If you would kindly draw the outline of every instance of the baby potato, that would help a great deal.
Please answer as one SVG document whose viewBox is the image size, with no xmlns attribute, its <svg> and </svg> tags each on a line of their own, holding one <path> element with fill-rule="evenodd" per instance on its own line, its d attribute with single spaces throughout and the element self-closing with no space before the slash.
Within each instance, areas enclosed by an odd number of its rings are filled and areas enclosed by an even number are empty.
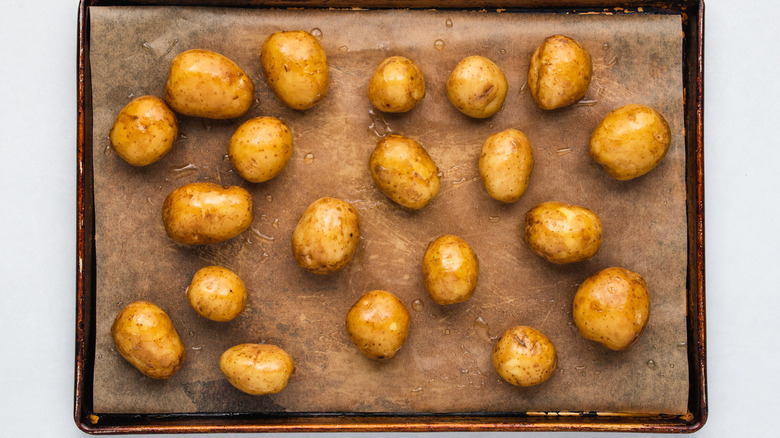
<svg viewBox="0 0 780 438">
<path fill-rule="evenodd" d="M 603 119 L 592 133 L 589 146 L 589 154 L 597 163 L 601 164 L 610 176 L 621 181 L 633 179 L 645 174 L 657 166 L 663 159 L 667 153 L 671 142 L 671 132 L 668 124 L 664 117 L 653 108 L 645 105 L 631 104 L 619 108 L 611 112 Z"/>
<path fill-rule="evenodd" d="M 290 129 L 279 119 L 272 117 L 257 117 L 249 120 L 240 125 L 231 137 L 229 144 L 229 157 L 233 166 L 241 177 L 250 182 L 257 183 L 265 182 L 277 176 L 286 166 L 292 154 L 293 148 L 293 139 Z"/>
<path fill-rule="evenodd" d="M 525 238 L 532 251 L 550 262 L 558 264 L 565 264 L 588 260 L 596 254 L 602 242 L 603 225 L 598 216 L 590 210 L 584 207 L 555 202 L 545 202 L 534 207 L 525 215 Z"/>
<path fill-rule="evenodd" d="M 447 92 L 450 102 L 460 111 L 470 117 L 477 118 L 486 118 L 492 116 L 502 108 L 508 89 L 506 77 L 500 68 L 490 60 L 481 56 L 470 56 L 460 61 L 451 74 L 446 84 Z"/>
<path fill-rule="evenodd" d="M 170 151 L 176 139 L 178 131 L 177 119 L 174 112 L 169 108 L 163 100 L 155 96 L 147 95 L 133 99 L 117 115 L 112 126 L 109 136 L 111 147 L 120 157 L 133 166 L 146 166 L 159 160 Z"/>
<path fill-rule="evenodd" d="M 298 30 L 278 32 L 274 33 L 266 39 L 261 50 L 261 64 L 267 83 L 275 95 L 288 106 L 294 109 L 303 110 L 308 109 L 314 106 L 327 95 L 329 86 L 329 71 L 326 53 L 317 39 L 308 32 Z"/>
<path fill-rule="evenodd" d="M 196 245 L 215 243 L 230 239 L 245 231 L 250 226 L 253 219 L 251 194 L 239 186 L 225 187 L 211 183 L 199 182 L 185 185 L 174 190 L 166 198 L 163 205 L 162 216 L 167 234 L 174 240 L 181 243 Z"/>
<path fill-rule="evenodd" d="M 426 205 L 438 192 L 440 188 L 440 181 L 436 164 L 421 145 L 411 138 L 398 135 L 389 135 L 378 142 L 370 158 L 369 167 L 373 179 L 382 192 L 392 200 L 405 207 L 413 209 L 419 209 Z"/>
<path fill-rule="evenodd" d="M 242 312 L 245 306 L 247 297 L 247 291 L 244 283 L 239 276 L 227 268 L 219 266 L 207 266 L 196 272 L 187 290 L 187 297 L 190 304 L 197 313 L 206 318 L 215 321 L 224 322 L 232 320 Z"/>
<path fill-rule="evenodd" d="M 536 385 L 547 381 L 554 373 L 557 366 L 557 358 L 555 346 L 549 338 L 535 329 L 527 326 L 516 326 L 508 329 L 499 340 L 493 349 L 492 358 L 493 366 L 501 377 L 506 381 L 514 385 L 524 387 Z"/>
<path fill-rule="evenodd" d="M 221 370 L 231 385 L 245 393 L 252 395 L 262 395 L 280 393 L 286 386 L 290 376 L 294 370 L 294 363 L 289 354 L 279 347 L 268 344 L 257 344 L 247 343 L 234 346 L 227 350 L 221 355 L 219 365 Z"/>
<path fill-rule="evenodd" d="M 476 254 L 464 240 L 454 235 L 446 235 L 440 237 L 429 244 L 423 259 L 422 269 L 424 285 L 430 297 L 437 303 L 443 305 L 463 302 L 471 298 L 477 285 L 479 274 L 479 264 Z"/>
<path fill-rule="evenodd" d="M 527 189 L 534 162 L 533 151 L 529 139 L 521 132 L 514 129 L 508 129 L 489 137 L 483 144 L 479 161 L 479 169 L 482 180 L 487 192 L 492 198 L 505 203 L 512 203 L 517 201 Z"/>
<path fill-rule="evenodd" d="M 591 56 L 585 48 L 574 39 L 561 35 L 554 35 L 549 37 L 537 47 L 532 56 L 527 75 L 527 83 L 531 94 L 539 107 L 546 110 L 550 110 L 570 105 L 582 99 L 587 93 L 591 80 L 593 72 Z"/>
<path fill-rule="evenodd" d="M 171 64 L 165 88 L 165 99 L 173 110 L 184 115 L 214 119 L 229 119 L 239 117 L 248 111 L 253 101 L 254 93 L 254 85 L 251 79 L 235 62 L 220 54 L 208 50 L 192 49 L 181 53 L 175 57 Z"/>
<path fill-rule="evenodd" d="M 351 340 L 362 353 L 373 359 L 391 359 L 404 343 L 408 335 L 410 323 L 410 315 L 406 306 L 400 299 L 390 292 L 379 290 L 373 290 L 363 295 L 350 309 L 346 318 L 346 330 Z"/>
<path fill-rule="evenodd" d="M 350 203 L 336 198 L 325 197 L 315 201 L 307 207 L 300 218 L 292 234 L 292 249 L 296 262 L 305 269 L 316 274 L 330 274 L 341 270 L 347 266 L 356 252 L 360 236 L 360 223 L 357 211 Z"/>
<path fill-rule="evenodd" d="M 131 303 L 122 309 L 117 315 L 112 325 L 111 334 L 117 350 L 121 356 L 146 376 L 157 379 L 166 379 L 172 377 L 181 367 L 185 359 L 186 352 L 183 344 L 175 329 L 169 316 L 159 307 L 151 302 L 143 300 Z"/>
<path fill-rule="evenodd" d="M 603 270 L 585 280 L 578 289 L 574 297 L 573 306 L 573 320 L 584 338 L 601 343 L 609 349 L 618 351 L 628 348 L 638 340 L 646 327 L 650 313 L 650 298 L 646 282 L 639 274 L 620 267 L 612 267 Z"/>
<path fill-rule="evenodd" d="M 425 96 L 425 82 L 421 69 L 411 60 L 401 56 L 392 56 L 387 58 L 377 67 L 369 81 L 367 95 L 372 105 L 377 109 L 384 112 L 396 113 L 407 112 L 416 106 Z"/>
</svg>

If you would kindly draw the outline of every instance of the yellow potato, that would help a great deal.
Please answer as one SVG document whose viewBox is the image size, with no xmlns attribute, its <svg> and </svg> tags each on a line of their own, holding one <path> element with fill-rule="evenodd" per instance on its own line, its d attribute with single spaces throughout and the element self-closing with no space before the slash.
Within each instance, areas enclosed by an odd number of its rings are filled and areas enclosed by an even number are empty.
<svg viewBox="0 0 780 438">
<path fill-rule="evenodd" d="M 279 119 L 272 117 L 257 117 L 249 120 L 240 125 L 231 137 L 229 144 L 229 156 L 233 166 L 241 177 L 250 182 L 259 183 L 267 181 L 277 176 L 286 166 L 292 154 L 293 148 L 293 139 L 290 129 Z"/>
<path fill-rule="evenodd" d="M 167 234 L 174 240 L 181 243 L 196 245 L 215 243 L 230 239 L 245 231 L 250 226 L 253 219 L 251 194 L 239 186 L 225 187 L 216 184 L 202 182 L 188 184 L 174 190 L 166 198 L 163 205 L 162 216 Z"/>
<path fill-rule="evenodd" d="M 555 346 L 549 338 L 533 328 L 526 326 L 516 326 L 508 329 L 495 345 L 492 355 L 492 361 L 495 369 L 504 380 L 514 385 L 524 387 L 536 385 L 547 381 L 555 372 L 557 365 L 557 358 Z"/>
<path fill-rule="evenodd" d="M 369 81 L 367 93 L 371 104 L 380 111 L 394 113 L 407 112 L 416 106 L 425 96 L 425 82 L 421 69 L 411 60 L 401 56 L 392 56 L 387 58 L 377 67 Z"/>
<path fill-rule="evenodd" d="M 585 261 L 593 257 L 601 246 L 603 227 L 601 220 L 595 213 L 584 207 L 565 204 L 558 202 L 545 202 L 534 207 L 525 216 L 525 238 L 532 251 L 552 263 L 563 264 Z"/>
<path fill-rule="evenodd" d="M 219 365 L 221 370 L 231 385 L 242 391 L 251 395 L 262 395 L 280 393 L 286 386 L 290 376 L 295 368 L 293 360 L 287 352 L 277 346 L 266 344 L 254 344 L 248 343 L 234 346 L 227 350 L 221 355 Z"/>
<path fill-rule="evenodd" d="M 460 111 L 468 116 L 475 118 L 486 118 L 492 116 L 502 108 L 508 89 L 506 77 L 500 68 L 490 60 L 481 56 L 470 56 L 460 61 L 451 74 L 446 85 L 448 97 L 452 104 Z"/>
<path fill-rule="evenodd" d="M 413 209 L 419 209 L 426 205 L 438 192 L 440 188 L 440 183 L 438 167 L 422 146 L 413 139 L 398 135 L 389 135 L 378 142 L 370 158 L 369 167 L 373 179 L 382 192 L 392 200 L 405 207 Z"/>
<path fill-rule="evenodd" d="M 489 195 L 496 200 L 507 203 L 512 203 L 517 201 L 527 189 L 534 162 L 533 151 L 529 139 L 521 132 L 514 129 L 508 129 L 489 137 L 483 144 L 479 161 L 479 170 L 484 185 Z"/>
<path fill-rule="evenodd" d="M 479 274 L 479 264 L 476 254 L 468 244 L 459 237 L 454 235 L 446 235 L 440 237 L 429 244 L 423 259 L 422 269 L 424 285 L 430 297 L 436 302 L 443 305 L 463 302 L 471 298 L 477 285 Z"/>
<path fill-rule="evenodd" d="M 232 320 L 242 312 L 246 304 L 247 294 L 245 285 L 239 276 L 229 269 L 219 266 L 207 266 L 196 272 L 187 290 L 187 297 L 190 304 L 197 313 L 210 320 L 223 322 Z"/>
<path fill-rule="evenodd" d="M 165 99 L 173 110 L 183 115 L 213 119 L 229 119 L 239 117 L 248 111 L 253 101 L 254 93 L 254 85 L 251 79 L 236 63 L 222 55 L 208 50 L 195 49 L 184 52 L 175 57 L 170 67 L 165 89 Z"/>
<path fill-rule="evenodd" d="M 593 72 L 591 56 L 585 48 L 574 39 L 560 35 L 554 35 L 546 39 L 533 53 L 528 70 L 527 79 L 528 88 L 536 103 L 543 109 L 550 110 L 566 106 L 579 101 L 586 95 L 590 84 Z"/>
<path fill-rule="evenodd" d="M 629 180 L 645 174 L 657 166 L 667 154 L 671 140 L 671 133 L 668 123 L 661 114 L 651 107 L 645 105 L 631 104 L 619 108 L 611 112 L 603 119 L 592 133 L 589 148 L 589 154 L 597 162 L 602 165 L 609 175 L 618 180 Z"/>
<path fill-rule="evenodd" d="M 133 166 L 146 166 L 159 160 L 171 150 L 178 133 L 178 125 L 176 115 L 166 104 L 163 100 L 155 96 L 146 95 L 136 98 L 127 104 L 117 115 L 111 129 L 109 136 L 111 147 L 120 157 Z"/>
<path fill-rule="evenodd" d="M 587 339 L 601 343 L 611 350 L 623 350 L 634 344 L 640 337 L 646 327 L 650 313 L 650 298 L 646 282 L 639 274 L 620 267 L 612 267 L 603 270 L 585 280 L 578 289 L 573 299 L 573 317 L 581 335 Z"/>
<path fill-rule="evenodd" d="M 302 267 L 315 274 L 330 274 L 341 270 L 347 266 L 356 252 L 360 236 L 360 220 L 356 209 L 348 202 L 336 198 L 324 197 L 309 205 L 300 218 L 292 234 L 292 249 L 296 262 Z"/>
<path fill-rule="evenodd" d="M 410 315 L 406 306 L 401 300 L 390 292 L 379 290 L 373 290 L 363 295 L 350 309 L 346 318 L 346 330 L 351 340 L 362 353 L 373 359 L 391 359 L 404 343 L 408 335 L 410 324 Z"/>
<path fill-rule="evenodd" d="M 159 379 L 166 379 L 172 377 L 181 367 L 185 359 L 186 352 L 183 344 L 174 327 L 170 318 L 161 308 L 149 301 L 137 301 L 128 305 L 119 312 L 112 325 L 111 334 L 117 350 L 127 361 L 148 377 Z"/>
<path fill-rule="evenodd" d="M 261 49 L 261 64 L 267 83 L 276 96 L 289 107 L 300 110 L 308 109 L 314 106 L 327 95 L 329 86 L 329 71 L 326 53 L 316 38 L 307 32 L 298 30 L 292 31 L 276 32 L 267 38 Z"/>
</svg>

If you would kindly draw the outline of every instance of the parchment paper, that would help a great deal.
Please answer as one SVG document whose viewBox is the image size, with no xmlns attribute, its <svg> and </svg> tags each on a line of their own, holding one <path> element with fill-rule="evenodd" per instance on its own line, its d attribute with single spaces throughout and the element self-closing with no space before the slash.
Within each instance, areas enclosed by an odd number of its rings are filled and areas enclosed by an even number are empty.
<svg viewBox="0 0 780 438">
<path fill-rule="evenodd" d="M 94 172 L 97 260 L 97 334 L 93 397 L 95 413 L 254 412 L 397 412 L 401 413 L 585 411 L 685 414 L 688 386 L 686 350 L 686 236 L 681 22 L 678 16 L 643 14 L 621 15 L 569 15 L 450 11 L 339 11 L 126 7 L 92 7 L 90 51 L 94 118 Z M 108 148 L 108 132 L 116 114 L 133 97 L 148 94 L 162 95 L 168 67 L 174 55 L 195 47 L 220 52 L 237 62 L 254 79 L 257 101 L 248 114 L 236 120 L 215 121 L 179 116 L 180 136 L 169 156 L 146 168 L 131 168 Z M 582 280 L 608 266 L 623 266 L 644 275 L 652 294 L 652 312 L 646 332 L 636 346 L 615 353 L 580 337 L 571 319 L 571 299 Z M 249 231 L 225 243 L 196 247 L 177 244 L 166 237 L 161 218 L 161 202 L 174 188 L 199 180 L 246 187 L 254 197 L 255 220 Z M 590 132 L 610 110 L 628 103 L 650 104 L 666 116 L 673 133 L 670 151 L 659 167 L 637 180 L 617 183 L 586 155 Z M 259 65 L 260 44 L 274 31 L 292 29 L 319 32 L 329 59 L 332 86 L 326 99 L 308 112 L 286 109 L 268 90 Z M 307 204 L 324 195 L 346 199 L 358 209 L 363 229 L 357 254 L 345 271 L 326 277 L 306 273 L 295 264 L 290 247 L 292 229 Z M 150 299 L 168 312 L 187 348 L 187 360 L 177 375 L 164 382 L 144 377 L 114 351 L 109 327 L 122 306 L 139 299 Z M 600 215 L 605 227 L 603 247 L 591 261 L 557 267 L 532 254 L 522 239 L 523 216 L 532 206 L 549 199 L 586 206 Z M 443 174 L 440 194 L 421 211 L 409 212 L 390 202 L 373 184 L 366 164 L 378 138 L 390 131 L 415 138 L 428 150 Z M 595 74 L 587 98 L 573 107 L 549 112 L 538 109 L 525 89 L 525 76 L 531 52 L 547 36 L 558 33 L 576 38 L 592 53 Z M 409 306 L 413 321 L 407 342 L 390 362 L 367 360 L 350 342 L 344 330 L 344 315 L 361 294 L 372 289 L 391 290 Z M 244 182 L 234 173 L 226 156 L 229 137 L 240 122 L 259 115 L 274 115 L 288 124 L 294 135 L 294 155 L 282 174 L 264 185 Z M 475 249 L 480 261 L 480 280 L 474 297 L 466 303 L 442 308 L 428 298 L 421 280 L 421 259 L 430 240 L 448 233 L 460 235 Z M 488 197 L 478 176 L 478 153 L 487 136 L 508 128 L 521 129 L 532 142 L 536 159 L 529 189 L 517 203 L 505 206 Z M 491 366 L 491 347 L 507 327 L 528 324 L 547 334 L 557 346 L 560 367 L 548 382 L 528 389 L 503 383 Z M 245 342 L 266 342 L 281 346 L 293 356 L 297 367 L 284 392 L 254 398 L 231 387 L 218 368 L 219 357 L 228 347 Z M 476 53 L 491 58 L 504 70 L 510 86 L 504 108 L 491 119 L 473 120 L 461 115 L 446 99 L 445 80 L 460 59 Z M 368 78 L 382 58 L 399 54 L 414 59 L 425 74 L 428 94 L 417 108 L 403 115 L 384 115 L 373 110 L 365 96 Z M 211 263 L 226 266 L 241 275 L 250 291 L 246 311 L 230 323 L 215 323 L 200 317 L 188 306 L 184 292 L 196 270 Z"/>
</svg>

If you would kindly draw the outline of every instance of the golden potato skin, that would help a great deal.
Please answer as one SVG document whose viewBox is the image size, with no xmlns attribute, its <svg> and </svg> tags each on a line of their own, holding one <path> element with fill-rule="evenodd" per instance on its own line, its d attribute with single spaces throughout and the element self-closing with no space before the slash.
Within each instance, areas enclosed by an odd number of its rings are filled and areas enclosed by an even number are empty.
<svg viewBox="0 0 780 438">
<path fill-rule="evenodd" d="M 585 280 L 578 289 L 573 299 L 573 317 L 581 335 L 587 339 L 598 342 L 610 349 L 616 351 L 625 349 L 636 343 L 645 329 L 650 316 L 650 297 L 646 283 L 640 275 L 621 267 L 612 267 L 603 270 Z"/>
<path fill-rule="evenodd" d="M 267 38 L 261 49 L 261 64 L 267 83 L 275 95 L 284 103 L 291 108 L 301 110 L 309 109 L 321 101 L 327 95 L 329 86 L 329 70 L 326 53 L 316 38 L 305 31 L 296 30 L 290 31 L 276 32 Z"/>
<path fill-rule="evenodd" d="M 550 110 L 567 106 L 577 102 L 586 96 L 593 73 L 592 62 L 590 54 L 580 43 L 573 39 L 562 35 L 554 35 L 549 37 L 537 47 L 531 58 L 527 76 L 527 83 L 530 92 L 539 107 L 546 110 Z"/>
<path fill-rule="evenodd" d="M 431 242 L 428 247 L 423 257 L 422 270 L 425 288 L 432 300 L 441 305 L 460 303 L 466 301 L 472 297 L 477 285 L 479 274 L 479 263 L 475 252 L 463 239 L 454 235 L 444 235 Z"/>
<path fill-rule="evenodd" d="M 390 135 L 378 141 L 369 161 L 369 169 L 375 183 L 385 195 L 395 202 L 405 207 L 413 209 L 419 209 L 423 207 L 438 194 L 440 187 L 439 171 L 433 160 L 424 148 L 413 139 L 398 135 Z"/>
<path fill-rule="evenodd" d="M 555 346 L 549 338 L 533 328 L 526 326 L 516 326 L 508 329 L 499 340 L 493 349 L 492 358 L 493 366 L 501 377 L 506 381 L 514 385 L 524 387 L 536 385 L 547 381 L 555 372 L 557 365 L 557 356 Z"/>
<path fill-rule="evenodd" d="M 513 129 L 508 129 L 489 137 L 483 144 L 479 160 L 479 167 L 480 175 L 486 190 L 492 198 L 505 203 L 512 203 L 517 201 L 527 189 L 534 163 L 533 150 L 530 142 L 523 132 Z"/>
<path fill-rule="evenodd" d="M 292 249 L 296 262 L 302 267 L 312 273 L 325 275 L 339 271 L 346 267 L 352 259 L 357 249 L 360 236 L 360 220 L 356 209 L 348 202 L 335 198 L 325 197 L 317 200 L 308 206 L 301 216 L 292 234 Z"/>
<path fill-rule="evenodd" d="M 645 174 L 657 166 L 667 154 L 671 140 L 671 133 L 668 123 L 660 113 L 650 106 L 635 104 L 630 104 L 612 111 L 600 122 L 591 135 L 589 146 L 589 154 L 597 162 L 602 165 L 609 175 L 618 180 L 624 181 L 636 178 Z"/>
<path fill-rule="evenodd" d="M 165 88 L 165 99 L 173 110 L 183 115 L 213 119 L 229 119 L 239 117 L 248 111 L 254 99 L 254 85 L 251 79 L 235 62 L 220 54 L 208 50 L 192 49 L 181 53 L 175 57 L 171 64 Z"/>
<path fill-rule="evenodd" d="M 166 104 L 163 100 L 155 96 L 147 95 L 133 99 L 117 115 L 110 131 L 109 137 L 112 148 L 120 157 L 133 166 L 145 166 L 158 161 L 170 151 L 176 139 L 178 131 L 178 123 L 175 114 Z"/>
<path fill-rule="evenodd" d="M 566 264 L 588 260 L 595 255 L 602 243 L 603 224 L 595 213 L 584 207 L 555 202 L 545 202 L 534 207 L 525 215 L 525 239 L 533 252 L 551 262 L 557 264 Z"/>
<path fill-rule="evenodd" d="M 477 118 L 486 118 L 492 116 L 502 108 L 508 89 L 508 84 L 504 73 L 497 65 L 487 58 L 480 56 L 470 56 L 460 61 L 450 75 L 446 85 L 449 100 L 458 110 L 470 117 Z"/>
<path fill-rule="evenodd" d="M 378 359 L 391 359 L 401 347 L 407 338 L 411 320 L 409 312 L 405 304 L 392 293 L 381 290 L 373 290 L 363 295 L 350 309 L 346 318 L 346 330 L 349 337 L 359 350 L 369 358 Z"/>
<path fill-rule="evenodd" d="M 293 138 L 290 129 L 280 120 L 274 117 L 256 117 L 245 122 L 236 129 L 229 142 L 229 157 L 233 166 L 241 177 L 250 182 L 257 183 L 266 182 L 277 176 L 286 166 L 293 152 Z"/>
<path fill-rule="evenodd" d="M 425 82 L 422 71 L 412 60 L 401 56 L 392 56 L 387 58 L 377 67 L 369 81 L 367 95 L 372 105 L 377 109 L 384 112 L 397 113 L 407 112 L 415 107 L 425 96 Z"/>
<path fill-rule="evenodd" d="M 180 368 L 185 360 L 186 352 L 183 344 L 174 327 L 170 318 L 161 308 L 149 301 L 142 300 L 131 303 L 121 310 L 116 317 L 112 325 L 111 334 L 117 350 L 127 361 L 148 377 L 159 379 L 166 379 L 172 377 Z"/>
<path fill-rule="evenodd" d="M 200 245 L 220 242 L 234 237 L 246 230 L 251 224 L 253 219 L 251 194 L 239 186 L 225 187 L 211 183 L 200 182 L 185 185 L 174 190 L 166 198 L 163 205 L 162 216 L 167 234 L 174 240 L 181 243 L 193 245 Z"/>
<path fill-rule="evenodd" d="M 202 316 L 213 321 L 224 322 L 232 320 L 242 312 L 246 304 L 247 294 L 246 286 L 239 276 L 232 271 L 222 266 L 206 266 L 195 273 L 187 290 L 187 298 L 192 308 Z"/>
<path fill-rule="evenodd" d="M 290 355 L 279 347 L 268 344 L 257 344 L 247 343 L 234 346 L 227 350 L 221 355 L 219 365 L 221 370 L 231 385 L 240 390 L 251 395 L 262 395 L 280 393 L 286 386 L 290 376 L 295 369 L 294 362 Z"/>
</svg>

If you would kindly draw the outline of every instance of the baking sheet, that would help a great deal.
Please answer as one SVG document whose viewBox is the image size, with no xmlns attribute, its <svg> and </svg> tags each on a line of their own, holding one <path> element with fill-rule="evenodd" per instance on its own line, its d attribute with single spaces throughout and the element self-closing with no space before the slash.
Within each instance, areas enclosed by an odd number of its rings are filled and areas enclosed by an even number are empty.
<svg viewBox="0 0 780 438">
<path fill-rule="evenodd" d="M 687 244 L 680 16 L 670 15 L 573 15 L 451 11 L 338 11 L 188 8 L 92 7 L 90 52 L 93 99 L 94 176 L 97 268 L 97 330 L 93 400 L 95 413 L 250 412 L 383 412 L 398 413 L 588 411 L 679 414 L 687 411 L 688 377 L 685 315 Z M 162 93 L 168 66 L 175 54 L 193 47 L 221 52 L 241 65 L 255 81 L 257 101 L 247 116 L 231 121 L 212 121 L 180 116 L 180 137 L 170 155 L 146 169 L 132 168 L 108 149 L 108 131 L 117 112 L 134 96 Z M 652 315 L 641 341 L 625 352 L 612 352 L 579 337 L 571 319 L 571 298 L 582 280 L 601 269 L 618 264 L 643 274 L 652 292 Z M 229 242 L 201 247 L 187 247 L 168 240 L 161 222 L 162 200 L 174 188 L 197 180 L 241 185 L 253 193 L 255 220 L 250 230 Z M 655 106 L 669 121 L 673 135 L 671 150 L 659 168 L 633 182 L 614 182 L 586 155 L 590 130 L 614 107 L 637 102 Z M 319 33 L 330 62 L 331 86 L 328 97 L 313 109 L 303 112 L 287 109 L 269 92 L 259 67 L 259 47 L 270 32 L 298 28 Z M 357 256 L 346 270 L 328 277 L 307 274 L 295 265 L 290 248 L 290 235 L 299 215 L 308 204 L 323 195 L 352 201 L 361 216 L 362 234 Z M 186 363 L 174 378 L 162 382 L 143 377 L 114 351 L 109 327 L 119 309 L 137 299 L 151 299 L 170 314 L 188 350 Z M 601 216 L 605 226 L 604 245 L 590 262 L 556 267 L 533 255 L 522 240 L 522 216 L 534 205 L 551 199 L 587 206 Z M 425 146 L 442 171 L 442 192 L 422 211 L 410 212 L 394 205 L 374 187 L 366 166 L 376 140 L 389 132 L 411 136 Z M 587 97 L 575 107 L 549 112 L 537 109 L 524 85 L 525 70 L 534 47 L 553 32 L 576 37 L 594 56 L 594 79 Z M 384 362 L 369 361 L 352 346 L 342 326 L 348 308 L 363 292 L 383 288 L 400 296 L 413 313 L 410 337 L 394 359 Z M 241 182 L 226 158 L 228 138 L 242 121 L 258 115 L 273 115 L 288 123 L 294 135 L 295 151 L 284 173 L 266 184 Z M 458 234 L 471 244 L 480 259 L 480 282 L 472 300 L 444 308 L 429 300 L 422 285 L 420 263 L 428 241 L 447 233 Z M 477 160 L 482 141 L 493 133 L 512 127 L 524 131 L 534 146 L 535 167 L 527 193 L 514 205 L 498 204 L 487 196 L 478 177 Z M 533 325 L 556 342 L 560 368 L 550 381 L 533 388 L 516 388 L 501 381 L 490 365 L 491 347 L 506 327 L 517 324 Z M 252 397 L 233 389 L 219 372 L 218 358 L 225 349 L 242 342 L 270 342 L 282 347 L 294 357 L 297 367 L 286 390 L 274 396 Z M 448 103 L 444 87 L 448 74 L 461 58 L 474 54 L 490 57 L 506 72 L 510 87 L 504 109 L 488 120 L 469 120 Z M 425 74 L 428 94 L 416 109 L 404 115 L 384 115 L 372 110 L 365 96 L 366 83 L 375 66 L 390 54 L 414 58 Z M 250 292 L 247 310 L 233 322 L 219 324 L 196 316 L 183 293 L 196 269 L 218 263 L 240 273 Z"/>
</svg>

